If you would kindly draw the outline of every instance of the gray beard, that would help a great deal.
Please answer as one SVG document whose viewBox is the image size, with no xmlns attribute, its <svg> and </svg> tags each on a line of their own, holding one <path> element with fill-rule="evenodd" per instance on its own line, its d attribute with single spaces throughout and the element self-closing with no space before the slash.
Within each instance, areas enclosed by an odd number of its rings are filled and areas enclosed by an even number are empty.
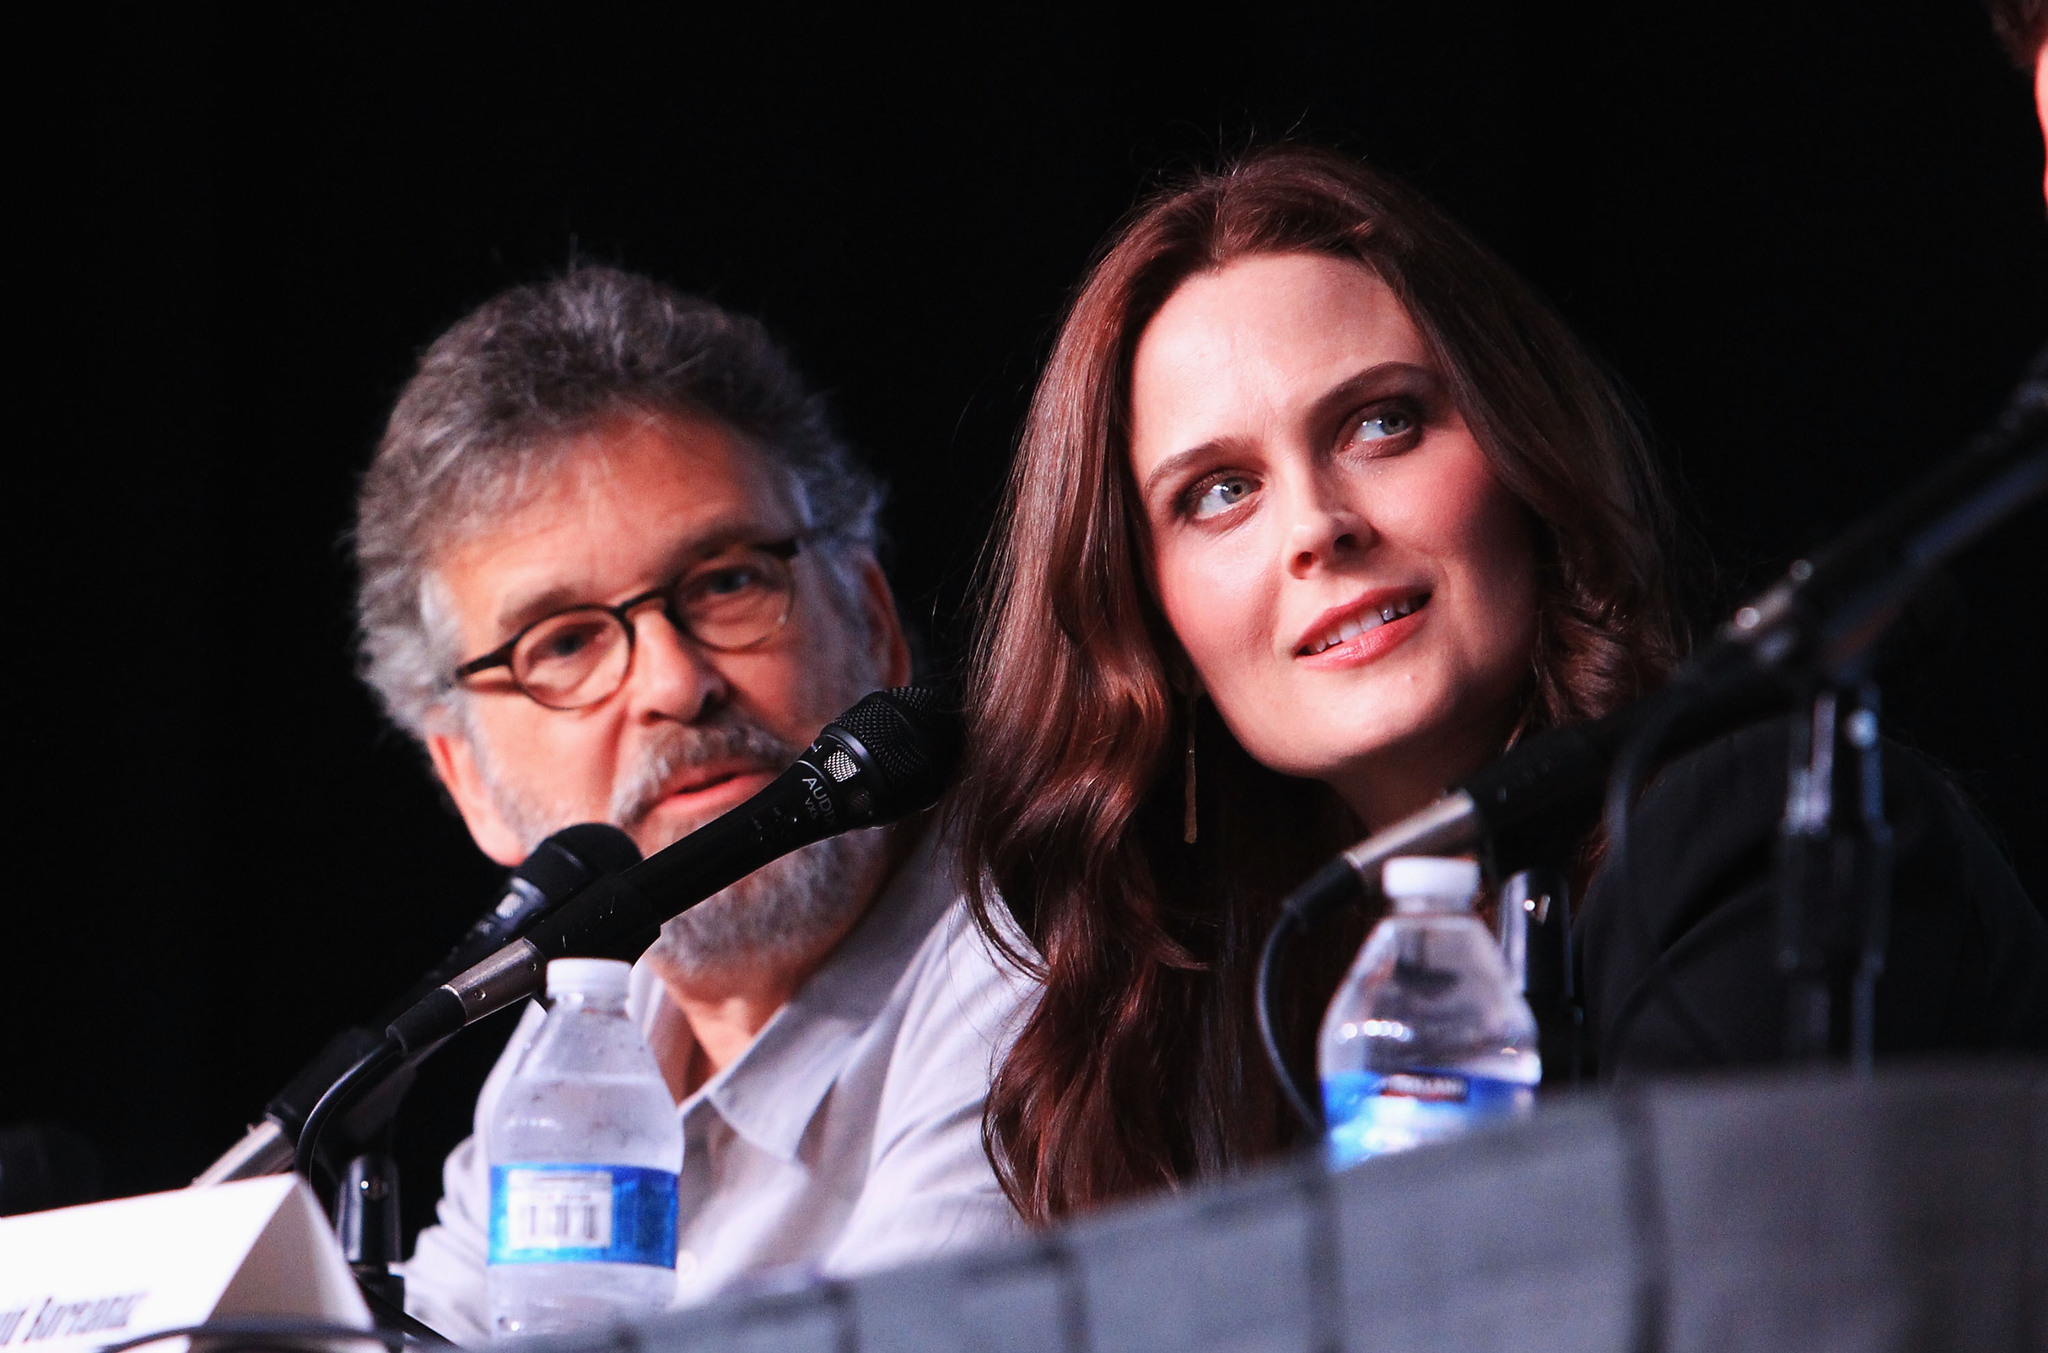
<svg viewBox="0 0 2048 1353">
<path fill-rule="evenodd" d="M 849 930 L 872 896 L 873 875 L 887 840 L 882 830 L 863 830 L 825 839 L 774 861 L 666 923 L 648 954 L 667 978 L 690 986 L 767 969 L 808 967 Z M 607 812 L 609 822 L 629 831 L 659 802 L 665 781 L 679 768 L 742 757 L 776 769 L 794 760 L 798 752 L 758 725 L 737 722 L 708 726 L 671 725 L 643 748 L 639 761 L 618 778 Z M 479 772 L 500 816 L 531 850 L 555 831 L 582 819 L 576 808 L 548 802 L 507 781 L 479 738 L 472 736 Z M 703 824 L 680 826 L 674 840 Z"/>
<path fill-rule="evenodd" d="M 873 896 L 872 881 L 888 837 L 882 830 L 860 830 L 825 839 L 775 861 L 664 924 L 648 955 L 667 980 L 691 987 L 762 969 L 800 970 L 814 964 L 850 929 Z"/>
</svg>

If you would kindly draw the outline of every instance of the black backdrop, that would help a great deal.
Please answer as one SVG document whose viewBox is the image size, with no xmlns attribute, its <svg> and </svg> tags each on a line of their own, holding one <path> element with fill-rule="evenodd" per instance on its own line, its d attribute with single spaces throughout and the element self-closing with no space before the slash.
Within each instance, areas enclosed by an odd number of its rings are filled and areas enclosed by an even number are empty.
<svg viewBox="0 0 2048 1353">
<path fill-rule="evenodd" d="M 891 477 L 899 595 L 946 651 L 1034 369 L 1065 293 L 1106 228 L 1157 175 L 1258 138 L 1296 133 L 1340 144 L 1411 177 L 1527 273 L 1636 389 L 1684 475 L 1732 596 L 1883 498 L 1987 421 L 2048 327 L 2048 236 L 2030 97 L 1971 0 L 1892 6 L 1686 6 L 1680 20 L 1530 5 L 1362 2 L 1286 15 L 1267 7 L 1220 21 L 1114 5 L 930 21 L 742 7 L 424 6 L 317 21 L 268 7 L 81 17 L 17 55 L 47 81 L 18 132 L 18 200 L 35 239 L 17 266 L 18 420 L 7 515 L 17 546 L 14 637 L 41 645 L 15 668 L 5 939 L 12 1017 L 0 1044 L 0 1123 L 51 1118 L 84 1132 L 105 1159 L 109 1193 L 176 1186 L 231 1142 L 268 1093 L 327 1037 L 420 972 L 486 900 L 497 878 L 351 677 L 347 526 L 353 481 L 418 347 L 489 293 L 581 257 L 626 263 L 764 315 L 835 398 L 844 427 Z M 2047 896 L 2039 509 L 1959 567 L 1961 636 L 1891 695 L 1894 729 L 1946 760 L 2002 833 L 2036 897 Z M 444 1053 L 405 1124 L 415 1225 L 490 1049 Z"/>
</svg>

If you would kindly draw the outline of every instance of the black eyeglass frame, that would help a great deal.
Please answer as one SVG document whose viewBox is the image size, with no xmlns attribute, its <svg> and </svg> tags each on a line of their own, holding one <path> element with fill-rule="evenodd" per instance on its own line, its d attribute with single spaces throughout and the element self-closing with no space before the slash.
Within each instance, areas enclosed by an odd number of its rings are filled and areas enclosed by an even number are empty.
<svg viewBox="0 0 2048 1353">
<path fill-rule="evenodd" d="M 794 579 L 780 618 L 760 637 L 740 645 L 722 645 L 709 642 L 695 633 L 673 605 L 677 586 L 702 560 L 658 586 L 615 605 L 589 603 L 568 607 L 531 620 L 502 645 L 453 669 L 451 685 L 458 686 L 479 673 L 503 666 L 517 692 L 545 708 L 565 710 L 590 707 L 607 699 L 626 683 L 636 653 L 637 635 L 630 613 L 656 600 L 662 603 L 664 618 L 693 642 L 711 651 L 726 653 L 749 651 L 768 641 L 786 625 L 795 601 Z M 626 633 L 627 652 L 619 686 L 599 699 L 572 706 L 552 705 L 531 693 L 520 679 L 512 661 L 519 644 L 532 630 L 577 612 L 600 612 L 610 615 Z M 759 551 L 788 565 L 817 533 L 809 531 L 774 541 L 744 544 L 735 548 Z"/>
</svg>

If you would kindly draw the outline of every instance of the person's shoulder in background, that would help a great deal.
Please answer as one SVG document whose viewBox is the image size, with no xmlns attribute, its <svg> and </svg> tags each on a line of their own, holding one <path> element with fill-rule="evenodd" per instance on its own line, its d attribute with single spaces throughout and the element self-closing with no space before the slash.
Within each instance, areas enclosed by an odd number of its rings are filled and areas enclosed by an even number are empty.
<svg viewBox="0 0 2048 1353">
<path fill-rule="evenodd" d="M 1756 724 L 1672 760 L 1646 789 L 1631 820 L 1627 879 L 1605 865 L 1596 873 L 1574 930 L 1590 1045 L 1604 1077 L 1781 1060 L 1789 994 L 1776 964 L 1777 905 L 1776 849 L 1785 796 L 1793 724 L 1784 719 Z M 1926 758 L 1889 742 L 1884 749 L 1885 811 L 1894 842 L 1886 967 L 1876 987 L 1875 1040 L 1880 1056 L 2048 1049 L 2048 924 L 1956 787 Z"/>
</svg>

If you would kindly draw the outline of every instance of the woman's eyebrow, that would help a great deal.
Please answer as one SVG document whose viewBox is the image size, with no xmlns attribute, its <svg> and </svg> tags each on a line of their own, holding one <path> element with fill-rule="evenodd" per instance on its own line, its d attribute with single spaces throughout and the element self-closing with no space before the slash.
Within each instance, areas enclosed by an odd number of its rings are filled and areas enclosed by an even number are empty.
<svg viewBox="0 0 2048 1353">
<path fill-rule="evenodd" d="M 1171 454 L 1160 461 L 1146 477 L 1140 487 L 1140 497 L 1146 501 L 1150 501 L 1158 484 L 1184 473 L 1184 466 L 1213 458 L 1233 442 L 1231 438 L 1217 438 Z"/>
<path fill-rule="evenodd" d="M 1313 416 L 1318 423 L 1344 413 L 1359 402 L 1399 391 L 1428 394 L 1436 392 L 1440 383 L 1434 371 L 1427 367 L 1404 361 L 1389 361 L 1373 365 L 1339 382 L 1317 398 L 1312 406 Z"/>
</svg>

